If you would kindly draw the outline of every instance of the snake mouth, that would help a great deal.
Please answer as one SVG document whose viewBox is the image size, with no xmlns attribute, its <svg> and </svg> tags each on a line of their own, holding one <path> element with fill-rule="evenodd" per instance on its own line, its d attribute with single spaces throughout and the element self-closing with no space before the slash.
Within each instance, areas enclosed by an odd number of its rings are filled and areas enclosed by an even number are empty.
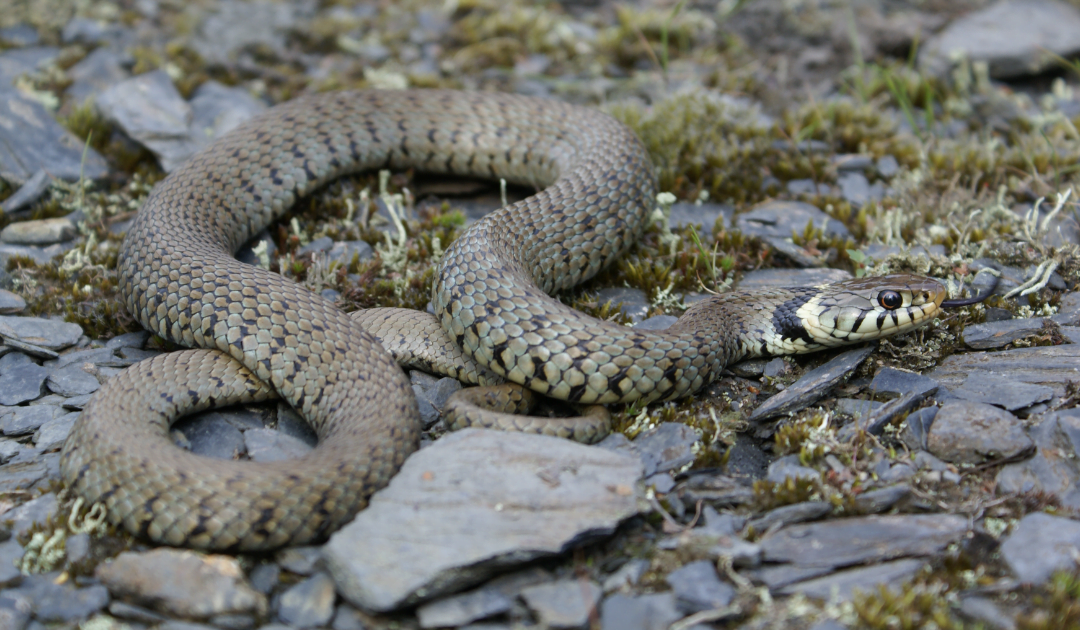
<svg viewBox="0 0 1080 630">
<path fill-rule="evenodd" d="M 944 300 L 940 305 L 941 308 L 954 308 L 973 305 L 984 301 L 990 297 L 996 289 L 999 281 L 998 276 L 993 276 L 993 281 L 990 287 L 972 297 L 949 300 Z"/>
</svg>

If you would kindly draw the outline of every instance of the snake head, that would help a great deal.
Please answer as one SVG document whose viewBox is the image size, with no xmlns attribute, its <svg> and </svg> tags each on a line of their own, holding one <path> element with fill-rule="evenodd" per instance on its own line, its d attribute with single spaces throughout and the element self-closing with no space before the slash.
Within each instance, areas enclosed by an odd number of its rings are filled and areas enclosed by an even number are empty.
<svg viewBox="0 0 1080 630">
<path fill-rule="evenodd" d="M 806 331 L 818 347 L 829 347 L 899 334 L 914 329 L 931 321 L 939 310 L 947 295 L 947 289 L 940 283 L 931 279 L 913 275 L 900 274 L 855 279 L 826 286 L 797 310 L 797 316 L 801 318 Z"/>
</svg>

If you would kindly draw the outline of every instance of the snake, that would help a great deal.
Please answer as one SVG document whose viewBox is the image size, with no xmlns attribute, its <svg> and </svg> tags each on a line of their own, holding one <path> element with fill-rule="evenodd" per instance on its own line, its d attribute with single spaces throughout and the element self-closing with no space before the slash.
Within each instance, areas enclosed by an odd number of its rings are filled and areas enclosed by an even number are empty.
<svg viewBox="0 0 1080 630">
<path fill-rule="evenodd" d="M 118 254 L 118 290 L 127 309 L 149 332 L 188 348 L 138 363 L 106 382 L 86 406 L 62 450 L 61 471 L 67 485 L 88 501 L 104 503 L 111 523 L 158 543 L 204 549 L 251 551 L 320 541 L 352 518 L 416 450 L 421 433 L 418 406 L 407 375 L 380 343 L 395 338 L 454 356 L 448 373 L 465 381 L 515 384 L 537 394 L 584 405 L 671 400 L 697 391 L 741 357 L 799 353 L 900 333 L 931 321 L 946 297 L 941 283 L 912 275 L 856 279 L 833 285 L 722 294 L 693 305 L 669 330 L 645 331 L 587 316 L 550 296 L 587 280 L 625 253 L 646 228 L 658 192 L 655 170 L 642 143 L 627 127 L 598 110 L 541 98 L 492 93 L 430 90 L 372 90 L 312 94 L 275 106 L 212 143 L 154 186 L 125 237 Z M 484 216 L 445 249 L 431 291 L 435 317 L 381 308 L 352 317 L 323 297 L 266 269 L 237 262 L 233 253 L 302 198 L 339 176 L 376 168 L 496 178 L 537 189 L 538 193 Z M 207 459 L 174 446 L 168 428 L 177 417 L 210 407 L 274 399 L 286 401 L 312 426 L 320 442 L 307 456 L 285 462 L 265 463 Z"/>
</svg>

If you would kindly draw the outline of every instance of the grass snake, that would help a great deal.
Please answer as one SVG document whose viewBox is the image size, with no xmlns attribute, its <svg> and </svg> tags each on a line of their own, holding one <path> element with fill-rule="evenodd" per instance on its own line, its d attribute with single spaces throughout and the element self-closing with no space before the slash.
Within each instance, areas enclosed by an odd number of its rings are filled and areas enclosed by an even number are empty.
<svg viewBox="0 0 1080 630">
<path fill-rule="evenodd" d="M 856 280 L 824 289 L 810 287 L 724 295 L 697 304 L 667 331 L 640 331 L 583 315 L 548 295 L 587 280 L 626 251 L 645 227 L 656 194 L 655 172 L 643 147 L 630 130 L 601 112 L 549 100 L 499 94 L 446 91 L 361 91 L 310 95 L 278 106 L 232 130 L 157 184 L 122 243 L 117 271 L 125 305 L 149 331 L 192 349 L 143 361 L 110 380 L 89 402 L 63 450 L 62 473 L 69 486 L 91 501 L 104 501 L 111 521 L 157 542 L 201 548 L 255 550 L 316 541 L 348 521 L 391 478 L 419 442 L 419 411 L 408 378 L 378 341 L 396 339 L 455 355 L 449 373 L 470 382 L 507 380 L 548 396 L 585 405 L 669 399 L 695 392 L 736 359 L 757 354 L 789 354 L 902 332 L 930 320 L 945 297 L 940 283 L 910 276 Z M 497 178 L 542 189 L 536 194 L 484 217 L 445 250 L 431 295 L 438 320 L 408 311 L 378 309 L 350 317 L 329 301 L 271 272 L 235 261 L 233 252 L 284 214 L 298 199 L 342 174 L 377 168 L 404 169 Z M 318 433 L 320 443 L 309 455 L 284 464 L 209 460 L 173 446 L 167 430 L 177 416 L 222 404 L 265 400 L 278 396 L 294 407 Z"/>
</svg>

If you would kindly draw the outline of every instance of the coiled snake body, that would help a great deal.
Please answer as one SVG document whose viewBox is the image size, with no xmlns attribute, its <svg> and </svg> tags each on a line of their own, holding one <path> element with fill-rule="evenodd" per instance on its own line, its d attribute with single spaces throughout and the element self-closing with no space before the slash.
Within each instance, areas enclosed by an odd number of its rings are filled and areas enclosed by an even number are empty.
<svg viewBox="0 0 1080 630">
<path fill-rule="evenodd" d="M 439 91 L 369 91 L 314 95 L 283 104 L 244 124 L 190 160 L 154 189 L 122 245 L 118 274 L 126 306 L 147 329 L 185 346 L 211 349 L 172 353 L 136 365 L 108 382 L 86 408 L 63 450 L 62 472 L 69 485 L 90 500 L 106 502 L 111 521 L 162 543 L 205 548 L 253 550 L 318 540 L 345 522 L 387 483 L 419 441 L 418 410 L 407 378 L 374 337 L 330 302 L 270 272 L 236 262 L 232 252 L 313 189 L 344 173 L 383 167 L 496 177 L 544 189 L 481 220 L 446 250 L 432 298 L 448 342 L 494 374 L 544 394 L 572 402 L 601 403 L 675 398 L 694 391 L 715 377 L 724 365 L 741 356 L 799 352 L 907 330 L 931 319 L 944 296 L 940 284 L 917 278 L 861 280 L 824 290 L 811 288 L 726 296 L 696 305 L 669 331 L 637 331 L 582 315 L 547 295 L 589 278 L 625 251 L 642 230 L 655 195 L 654 172 L 643 147 L 629 130 L 602 113 L 551 101 L 504 95 Z M 175 416 L 216 405 L 267 399 L 279 394 L 311 423 L 321 441 L 309 455 L 284 465 L 206 459 L 173 447 L 167 429 Z M 410 336 L 410 316 L 382 311 L 368 315 L 368 325 L 381 337 Z M 463 379 L 476 381 L 475 368 L 455 368 Z"/>
</svg>

